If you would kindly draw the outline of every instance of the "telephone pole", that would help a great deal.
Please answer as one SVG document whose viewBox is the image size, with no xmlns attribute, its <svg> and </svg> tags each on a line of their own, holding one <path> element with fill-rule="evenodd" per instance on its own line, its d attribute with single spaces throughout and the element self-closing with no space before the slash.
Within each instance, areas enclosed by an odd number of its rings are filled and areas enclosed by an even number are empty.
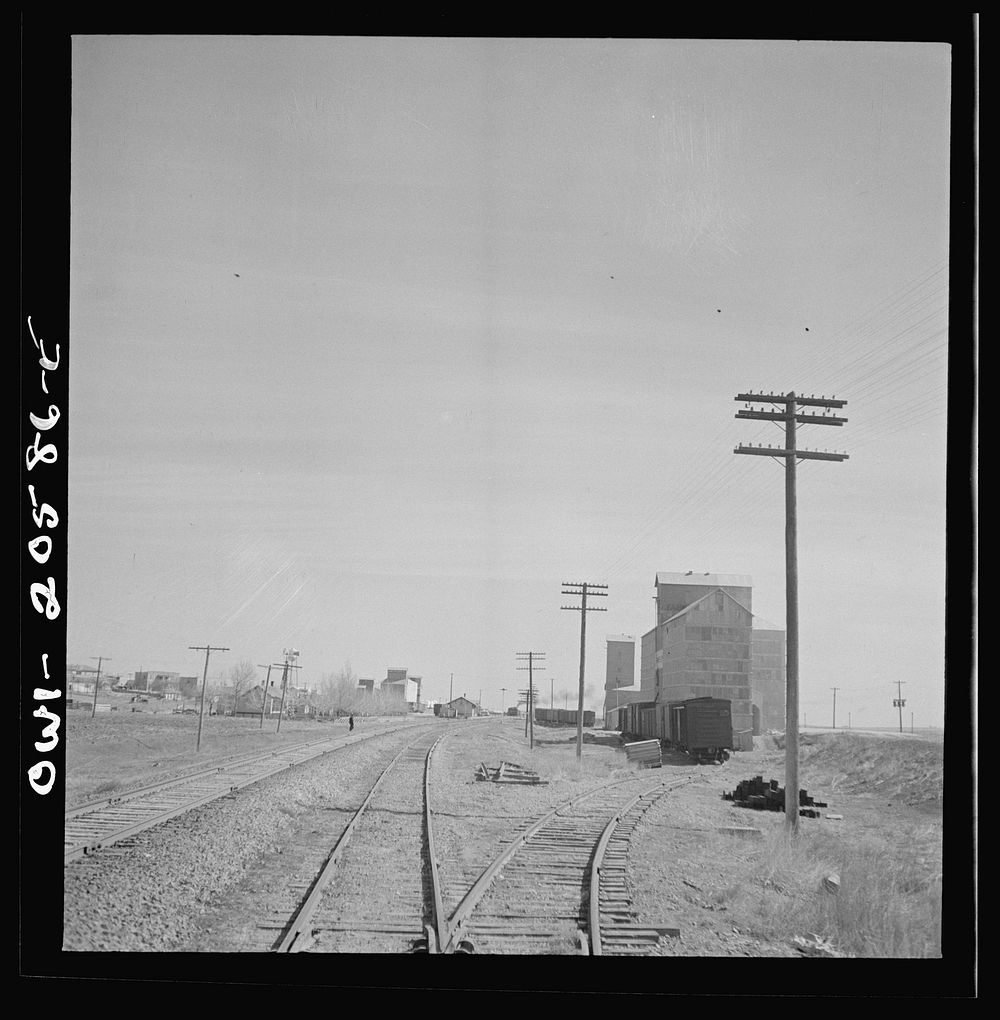
<svg viewBox="0 0 1000 1020">
<path fill-rule="evenodd" d="M 505 693 L 507 688 L 501 686 L 501 724 L 503 724 L 504 718 L 504 707 Z"/>
<path fill-rule="evenodd" d="M 786 702 L 785 799 L 786 826 L 792 834 L 797 834 L 799 825 L 798 734 L 798 697 L 799 693 L 797 531 L 796 504 L 796 467 L 799 460 L 825 460 L 838 462 L 848 459 L 847 453 L 799 450 L 796 441 L 796 429 L 801 424 L 842 426 L 848 419 L 830 415 L 830 410 L 846 406 L 847 401 L 831 398 L 799 397 L 792 391 L 786 394 L 766 393 L 740 393 L 734 399 L 746 403 L 748 409 L 736 412 L 735 418 L 770 421 L 785 424 L 785 443 L 784 447 L 736 446 L 735 454 L 766 456 L 783 459 L 785 470 L 785 502 L 786 512 L 785 535 L 786 567 Z M 752 403 L 783 405 L 785 410 L 768 411 L 751 408 Z M 823 414 L 800 413 L 799 407 L 817 407 L 826 409 Z"/>
<path fill-rule="evenodd" d="M 213 650 L 231 650 L 220 646 L 208 646 L 189 646 L 189 650 L 204 650 L 206 653 L 199 712 L 199 720 L 196 745 L 196 752 L 200 750 L 200 744 L 202 729 L 204 704 L 207 681 L 207 670 L 210 652 Z"/>
<path fill-rule="evenodd" d="M 270 684 L 270 672 L 273 667 L 280 664 L 269 664 L 265 667 L 264 664 L 257 664 L 258 668 L 266 668 L 267 670 L 267 678 L 264 687 L 264 693 L 262 699 L 262 704 L 260 720 L 260 727 L 262 730 L 265 713 L 266 701 L 268 695 Z"/>
<path fill-rule="evenodd" d="M 453 699 L 453 679 L 454 675 L 452 672 L 450 675 L 449 700 L 450 703 Z"/>
<path fill-rule="evenodd" d="M 581 615 L 581 631 L 578 709 L 576 755 L 579 760 L 582 756 L 582 738 L 584 703 L 585 655 L 586 611 L 607 611 L 602 607 L 587 607 L 587 600 L 588 594 L 607 597 L 607 585 L 588 583 L 563 582 L 564 587 L 561 593 L 581 597 L 581 606 L 561 606 L 562 610 L 580 611 Z"/>
<path fill-rule="evenodd" d="M 836 727 L 836 693 L 839 688 L 835 687 L 832 688 L 833 694 L 833 722 L 832 727 L 835 731 Z"/>
<path fill-rule="evenodd" d="M 97 674 L 95 680 L 94 697 L 92 711 L 92 718 L 94 718 L 96 714 L 97 699 L 102 661 L 113 661 L 108 657 L 98 656 L 100 657 L 89 657 L 93 660 L 95 658 L 98 662 Z"/>
<path fill-rule="evenodd" d="M 517 660 L 527 661 L 528 665 L 515 668 L 529 671 L 529 683 L 527 693 L 527 705 L 526 736 L 529 736 L 529 747 L 533 750 L 533 720 L 534 696 L 533 673 L 534 669 L 545 669 L 545 665 L 540 663 L 545 657 L 545 653 L 529 651 L 516 653 Z"/>
<path fill-rule="evenodd" d="M 899 711 L 899 732 L 903 733 L 902 712 L 902 708 L 905 707 L 905 699 L 902 699 L 901 692 L 901 686 L 907 682 L 901 681 L 896 681 L 897 691 L 897 697 L 893 702 L 894 707 L 897 707 Z"/>
<path fill-rule="evenodd" d="M 280 727 L 282 716 L 288 677 L 290 669 L 297 669 L 302 667 L 293 663 L 291 659 L 298 658 L 299 652 L 295 649 L 285 649 L 283 652 L 284 658 L 282 680 L 282 689 L 279 713 L 276 729 L 276 733 L 280 732 Z"/>
</svg>

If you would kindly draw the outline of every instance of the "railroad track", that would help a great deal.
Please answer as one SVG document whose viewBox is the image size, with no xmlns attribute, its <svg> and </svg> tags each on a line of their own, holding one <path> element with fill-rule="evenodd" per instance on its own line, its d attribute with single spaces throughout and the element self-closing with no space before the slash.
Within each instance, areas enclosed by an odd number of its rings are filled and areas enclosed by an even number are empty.
<svg viewBox="0 0 1000 1020">
<path fill-rule="evenodd" d="M 233 794 L 243 787 L 356 742 L 390 731 L 323 738 L 229 761 L 201 770 L 77 807 L 65 813 L 64 842 L 64 864 L 132 837 L 144 830 L 163 823 L 211 801 Z"/>
<path fill-rule="evenodd" d="M 387 764 L 331 849 L 313 849 L 309 883 L 290 887 L 297 900 L 277 910 L 259 925 L 270 949 L 277 952 L 478 953 L 639 955 L 652 952 L 664 930 L 638 926 L 630 908 L 624 872 L 629 841 L 644 812 L 658 799 L 691 779 L 651 784 L 646 776 L 620 781 L 574 797 L 522 828 L 486 869 L 461 879 L 464 894 L 453 912 L 447 916 L 435 847 L 430 785 L 432 756 L 442 737 L 432 732 L 410 742 Z"/>
<path fill-rule="evenodd" d="M 660 782 L 629 797 L 639 779 L 615 783 L 573 798 L 526 827 L 478 878 L 449 919 L 439 942 L 441 952 L 549 955 L 586 952 L 598 955 L 644 955 L 652 951 L 667 930 L 640 926 L 631 911 L 624 871 L 629 839 L 645 811 L 660 798 L 691 779 L 670 783 Z"/>
<path fill-rule="evenodd" d="M 333 846 L 316 867 L 316 873 L 300 900 L 287 912 L 279 912 L 260 925 L 262 931 L 278 935 L 270 947 L 278 953 L 311 952 L 358 952 L 399 953 L 418 951 L 436 952 L 444 921 L 438 881 L 429 798 L 430 768 L 433 752 L 443 736 L 437 730 L 409 742 L 383 770 Z"/>
</svg>

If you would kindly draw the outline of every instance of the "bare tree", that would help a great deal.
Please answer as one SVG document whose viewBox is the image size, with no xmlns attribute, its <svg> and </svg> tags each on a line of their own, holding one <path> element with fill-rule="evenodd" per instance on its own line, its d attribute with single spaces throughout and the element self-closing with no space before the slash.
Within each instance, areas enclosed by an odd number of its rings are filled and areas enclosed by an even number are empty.
<svg viewBox="0 0 1000 1020">
<path fill-rule="evenodd" d="M 247 658 L 243 658 L 229 670 L 229 680 L 233 693 L 233 707 L 232 712 L 235 717 L 237 709 L 240 693 L 250 688 L 257 678 L 257 671 L 253 662 Z"/>
</svg>

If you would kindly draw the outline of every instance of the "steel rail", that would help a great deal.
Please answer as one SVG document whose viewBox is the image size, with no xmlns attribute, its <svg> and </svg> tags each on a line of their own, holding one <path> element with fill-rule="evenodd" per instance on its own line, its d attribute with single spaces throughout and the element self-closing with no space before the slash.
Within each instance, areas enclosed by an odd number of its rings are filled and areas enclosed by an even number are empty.
<svg viewBox="0 0 1000 1020">
<path fill-rule="evenodd" d="M 589 915 L 589 955 L 603 955 L 600 916 L 600 882 L 605 852 L 617 827 L 639 801 L 656 791 L 658 787 L 654 786 L 638 795 L 620 808 L 604 829 L 596 847 L 591 867 Z M 662 783 L 657 798 L 692 781 L 689 777 L 672 783 Z"/>
<path fill-rule="evenodd" d="M 434 919 L 432 929 L 428 933 L 428 953 L 437 953 L 447 937 L 447 919 L 445 915 L 437 858 L 434 842 L 430 790 L 430 770 L 433 753 L 443 736 L 433 744 L 428 753 L 425 764 L 424 787 L 425 813 L 425 821 L 433 897 Z"/>
<path fill-rule="evenodd" d="M 406 744 L 395 756 L 379 776 L 339 837 L 309 889 L 308 893 L 294 913 L 284 934 L 274 951 L 280 953 L 300 952 L 311 938 L 312 933 L 306 930 L 315 911 L 322 899 L 326 887 L 333 876 L 340 859 L 347 847 L 357 824 L 373 799 L 376 792 L 400 760 L 420 738 L 418 737 Z M 442 734 L 427 751 L 427 760 L 442 738 Z M 425 783 L 427 778 L 425 765 Z"/>
<path fill-rule="evenodd" d="M 443 953 L 454 953 L 461 939 L 462 929 L 469 916 L 484 896 L 498 873 L 524 845 L 530 839 L 553 818 L 562 811 L 585 799 L 620 785 L 638 781 L 637 776 L 604 785 L 570 799 L 558 805 L 524 831 L 485 869 L 472 887 L 463 898 L 449 920 L 444 939 L 439 940 L 439 951 Z"/>
<path fill-rule="evenodd" d="M 600 928 L 600 877 L 605 852 L 614 831 L 627 812 L 646 795 L 656 789 L 653 787 L 649 790 L 638 794 L 618 811 L 605 828 L 596 846 L 591 866 L 590 889 L 589 934 L 591 955 L 602 955 Z"/>
<path fill-rule="evenodd" d="M 189 782 L 200 777 L 212 776 L 224 771 L 234 769 L 281 754 L 297 752 L 307 747 L 337 739 L 333 737 L 323 737 L 318 739 L 232 759 L 224 759 L 219 763 L 163 780 L 112 796 L 84 803 L 66 811 L 65 818 L 71 818 L 146 795 L 152 792 Z"/>
<path fill-rule="evenodd" d="M 338 742 L 313 754 L 279 762 L 272 768 L 268 768 L 231 783 L 221 782 L 214 790 L 193 797 L 180 805 L 172 805 L 161 810 L 155 808 L 145 817 L 131 820 L 120 826 L 110 827 L 108 832 L 77 837 L 77 843 L 64 849 L 64 865 L 134 835 L 148 828 L 161 824 L 212 801 L 229 795 L 245 787 L 261 781 L 288 769 L 341 749 L 352 743 L 393 732 L 398 732 L 401 727 L 392 730 L 355 735 L 343 738 L 329 737 L 270 751 L 172 780 L 166 780 L 124 795 L 119 801 L 132 801 L 187 784 L 223 779 L 224 773 L 256 765 L 278 758 L 301 754 L 305 748 L 334 741 Z M 97 814 L 103 810 L 115 808 L 120 799 L 112 799 L 84 808 L 73 809 L 65 815 L 66 821 L 74 821 L 87 814 Z M 134 810 L 139 810 L 141 805 L 135 805 Z"/>
</svg>

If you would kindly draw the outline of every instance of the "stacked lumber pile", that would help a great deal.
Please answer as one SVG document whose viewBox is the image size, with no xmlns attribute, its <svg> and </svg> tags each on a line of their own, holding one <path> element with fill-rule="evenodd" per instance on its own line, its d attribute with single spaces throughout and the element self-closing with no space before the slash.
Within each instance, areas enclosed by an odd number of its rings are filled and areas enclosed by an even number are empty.
<svg viewBox="0 0 1000 1020">
<path fill-rule="evenodd" d="M 764 781 L 761 775 L 751 779 L 740 782 L 732 793 L 723 793 L 723 799 L 734 802 L 735 806 L 759 810 L 768 810 L 781 812 L 785 810 L 785 789 L 779 785 L 777 780 Z M 815 818 L 821 816 L 817 808 L 824 808 L 828 805 L 824 802 L 817 802 L 803 789 L 799 790 L 799 816 Z"/>
<path fill-rule="evenodd" d="M 490 768 L 481 762 L 477 768 L 475 775 L 477 781 L 487 781 L 496 783 L 530 785 L 547 785 L 547 781 L 541 780 L 536 772 L 526 769 L 520 765 L 502 760 L 498 768 Z"/>
<path fill-rule="evenodd" d="M 641 767 L 652 768 L 662 767 L 661 748 L 660 742 L 655 739 L 651 739 L 624 744 L 627 760 L 637 762 Z"/>
</svg>

